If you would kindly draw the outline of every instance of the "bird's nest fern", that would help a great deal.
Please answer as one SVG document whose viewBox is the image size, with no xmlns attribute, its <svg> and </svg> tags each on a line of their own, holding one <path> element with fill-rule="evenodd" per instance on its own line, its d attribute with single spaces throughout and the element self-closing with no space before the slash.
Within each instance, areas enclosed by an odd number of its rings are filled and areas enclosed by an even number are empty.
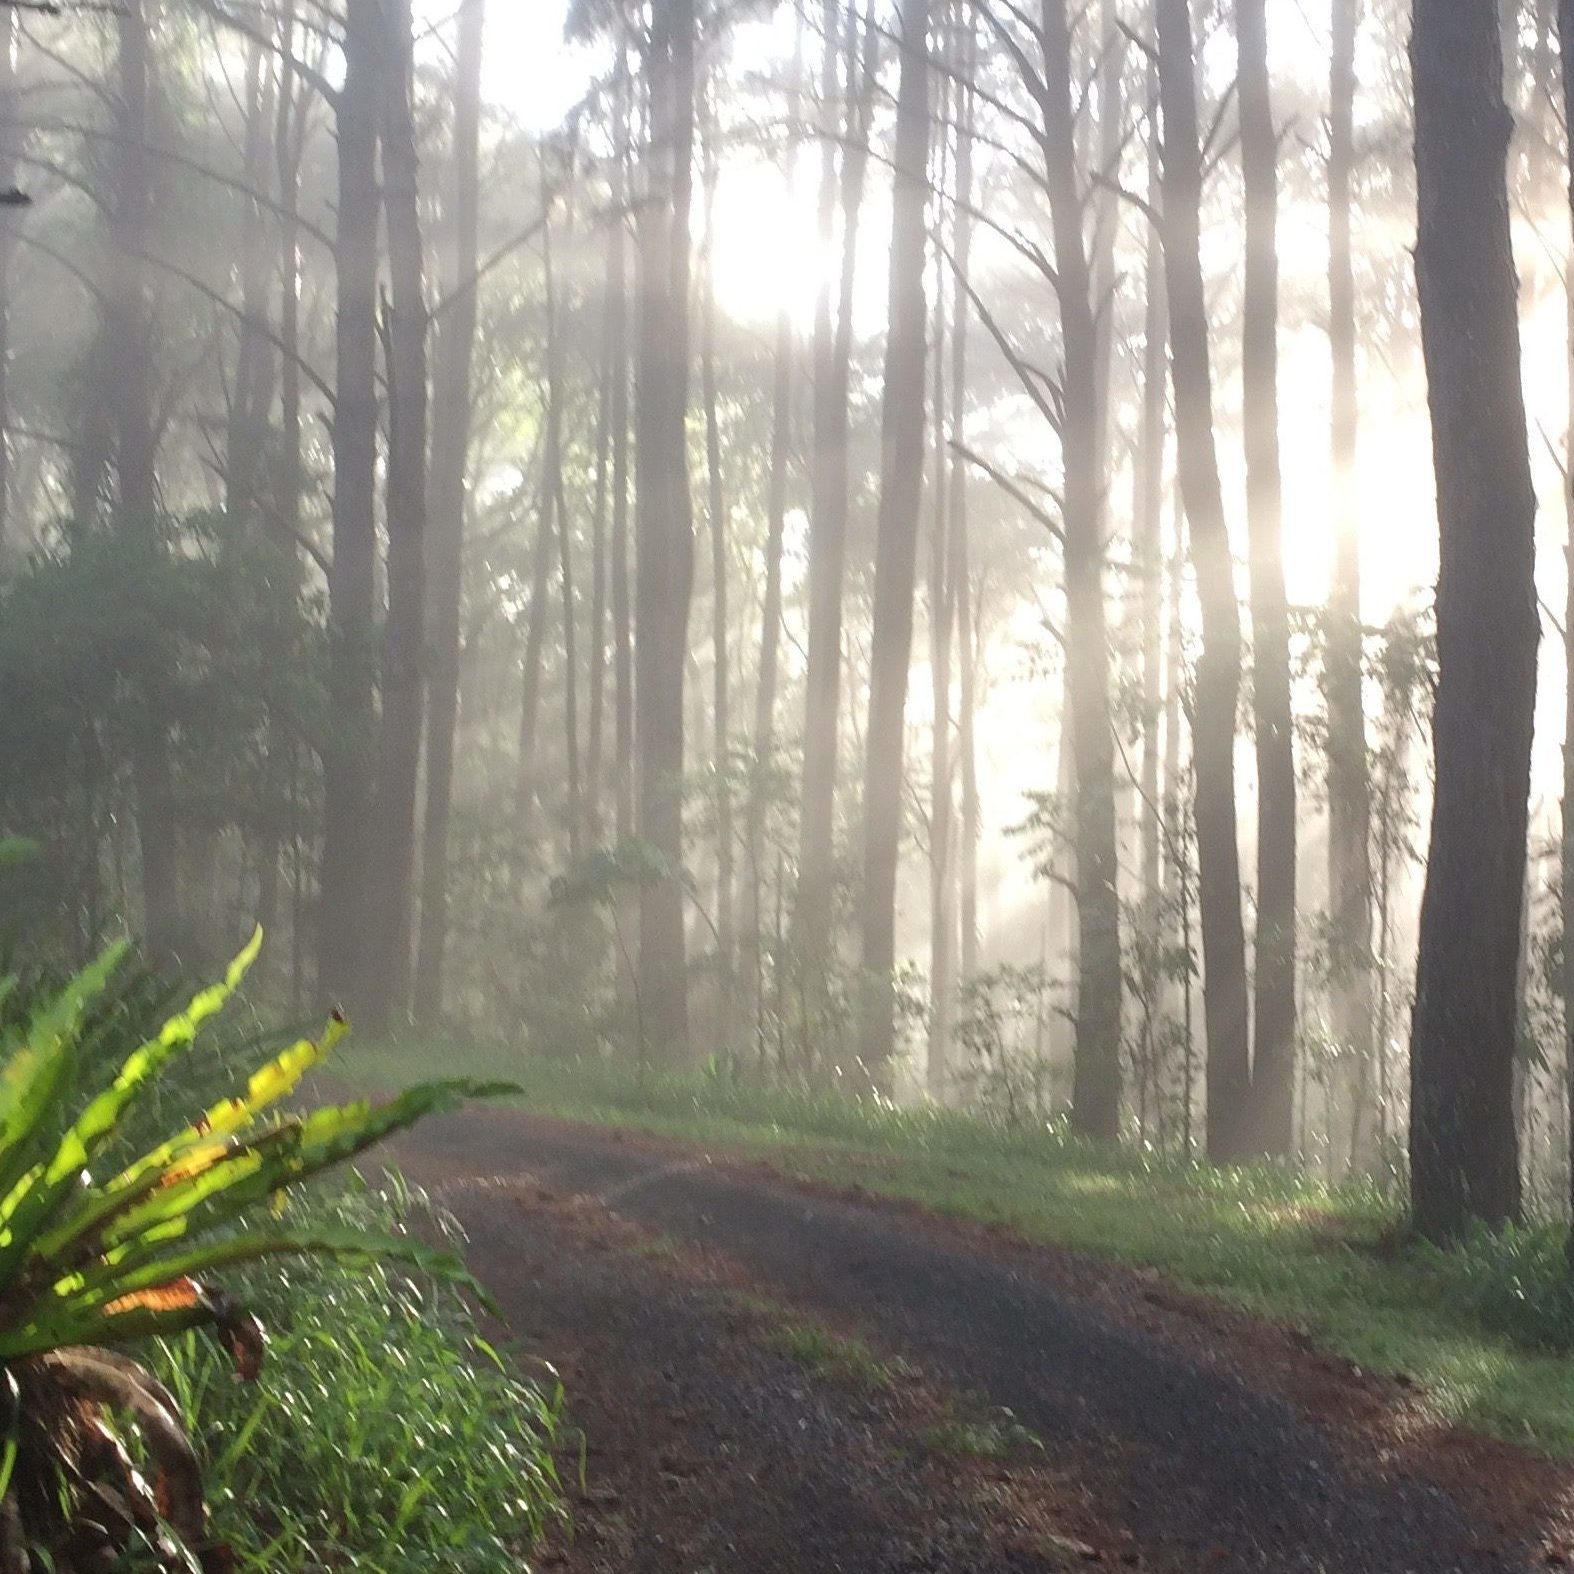
<svg viewBox="0 0 1574 1574">
<path fill-rule="evenodd" d="M 208 1574 L 229 1567 L 227 1549 L 211 1540 L 197 1453 L 169 1390 L 119 1348 L 127 1341 L 205 1325 L 224 1339 L 242 1379 L 255 1379 L 263 1358 L 263 1330 L 212 1279 L 231 1266 L 289 1253 L 404 1260 L 443 1277 L 469 1280 L 457 1259 L 408 1240 L 342 1228 L 289 1229 L 267 1203 L 432 1111 L 503 1088 L 461 1081 L 421 1085 L 384 1102 L 357 1101 L 295 1114 L 276 1110 L 344 1034 L 342 1018 L 270 1059 L 229 1096 L 128 1163 L 120 1156 L 133 1114 L 239 986 L 261 943 L 257 934 L 225 975 L 139 1042 L 105 1086 L 78 1105 L 78 1079 L 91 1073 L 86 1022 L 123 964 L 123 948 L 114 947 L 0 1039 L 0 1574 L 89 1574 L 126 1567 Z"/>
</svg>

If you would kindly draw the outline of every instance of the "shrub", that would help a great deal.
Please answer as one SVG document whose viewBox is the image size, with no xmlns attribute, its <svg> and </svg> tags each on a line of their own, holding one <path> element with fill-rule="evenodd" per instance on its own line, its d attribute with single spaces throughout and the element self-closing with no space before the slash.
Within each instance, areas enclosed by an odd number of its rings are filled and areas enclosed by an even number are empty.
<svg viewBox="0 0 1574 1574">
<path fill-rule="evenodd" d="M 107 1567 L 130 1555 L 161 1571 L 229 1568 L 229 1551 L 211 1537 L 198 1459 L 169 1388 L 116 1348 L 129 1339 L 207 1326 L 218 1330 L 242 1376 L 255 1377 L 262 1358 L 263 1333 L 254 1317 L 207 1276 L 272 1256 L 325 1254 L 362 1261 L 403 1260 L 438 1278 L 463 1279 L 458 1260 L 406 1236 L 313 1219 L 257 1218 L 261 1205 L 436 1109 L 497 1088 L 465 1082 L 426 1084 L 377 1105 L 362 1101 L 298 1114 L 269 1115 L 345 1032 L 337 1017 L 319 1037 L 289 1045 L 198 1118 L 140 1151 L 127 1143 L 155 1090 L 237 988 L 261 945 L 259 932 L 217 983 L 161 1024 L 125 1001 L 105 1010 L 125 949 L 116 946 L 58 991 L 43 998 L 0 1035 L 0 1574 Z M 146 1484 L 113 1421 L 129 1421 L 152 1480 Z M 99 1074 L 111 1041 L 133 1045 L 111 1077 Z M 80 1083 L 100 1089 L 79 1103 Z"/>
<path fill-rule="evenodd" d="M 239 1286 L 265 1318 L 271 1333 L 266 1379 L 254 1387 L 235 1384 L 212 1343 L 187 1333 L 169 1344 L 157 1362 L 199 1444 L 213 1505 L 214 1530 L 234 1548 L 240 1569 L 281 1574 L 332 1567 L 372 1568 L 382 1574 L 512 1574 L 558 1504 L 551 1452 L 562 1396 L 554 1379 L 541 1386 L 520 1380 L 480 1333 L 464 1299 L 442 1281 L 383 1262 L 355 1266 L 310 1259 L 281 1273 L 249 1276 Z M 455 1233 L 456 1226 L 395 1180 L 376 1191 L 359 1184 L 340 1196 L 291 1205 L 301 1228 L 343 1228 L 404 1236 L 410 1231 Z"/>
</svg>

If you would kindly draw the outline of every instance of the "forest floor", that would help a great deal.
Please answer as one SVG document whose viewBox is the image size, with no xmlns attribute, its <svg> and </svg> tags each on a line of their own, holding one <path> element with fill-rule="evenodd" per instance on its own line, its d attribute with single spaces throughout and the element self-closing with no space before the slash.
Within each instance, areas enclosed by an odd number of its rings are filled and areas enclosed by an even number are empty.
<svg viewBox="0 0 1574 1574">
<path fill-rule="evenodd" d="M 1394 1574 L 1574 1567 L 1574 1466 L 1439 1421 L 1404 1374 L 1377 1375 L 1318 1349 L 1301 1333 L 1189 1292 L 1154 1270 L 1104 1261 L 842 1185 L 795 1176 L 746 1153 L 491 1107 L 433 1123 L 400 1142 L 397 1161 L 455 1214 L 470 1236 L 470 1264 L 494 1295 L 515 1348 L 552 1364 L 566 1385 L 571 1430 L 559 1454 L 574 1519 L 537 1561 L 565 1574 L 835 1571 L 901 1574 L 1129 1567 L 1158 1571 L 1253 1570 Z"/>
</svg>

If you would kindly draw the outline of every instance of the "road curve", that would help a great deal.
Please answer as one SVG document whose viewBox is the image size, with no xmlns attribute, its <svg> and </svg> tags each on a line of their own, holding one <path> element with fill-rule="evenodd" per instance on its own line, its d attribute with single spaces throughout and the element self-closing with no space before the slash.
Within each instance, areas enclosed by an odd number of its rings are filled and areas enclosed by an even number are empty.
<svg viewBox="0 0 1574 1574">
<path fill-rule="evenodd" d="M 1358 1448 L 1202 1339 L 1168 1337 L 1142 1317 L 1126 1317 L 1107 1293 L 1090 1298 L 1050 1253 L 1010 1252 L 887 1205 L 812 1191 L 751 1165 L 713 1160 L 703 1151 L 491 1107 L 432 1123 L 401 1143 L 398 1161 L 412 1174 L 463 1200 L 460 1218 L 481 1242 L 480 1272 L 495 1279 L 513 1247 L 543 1249 L 528 1209 L 502 1209 L 500 1183 L 521 1176 L 559 1193 L 594 1199 L 645 1230 L 721 1255 L 793 1305 L 855 1324 L 877 1348 L 905 1358 L 946 1384 L 1008 1409 L 1043 1442 L 1049 1460 L 1122 1536 L 1122 1562 L 1151 1570 L 1283 1571 L 1287 1574 L 1495 1574 L 1557 1564 L 1539 1537 L 1484 1524 L 1477 1506 L 1409 1467 L 1402 1451 Z M 919 1561 L 885 1562 L 869 1550 L 831 1562 L 824 1548 L 800 1568 L 919 1568 Z M 527 1275 L 508 1286 L 504 1308 L 528 1330 L 532 1322 Z M 574 1313 L 590 1320 L 616 1315 L 611 1291 Z M 643 1556 L 627 1566 L 661 1567 Z"/>
</svg>

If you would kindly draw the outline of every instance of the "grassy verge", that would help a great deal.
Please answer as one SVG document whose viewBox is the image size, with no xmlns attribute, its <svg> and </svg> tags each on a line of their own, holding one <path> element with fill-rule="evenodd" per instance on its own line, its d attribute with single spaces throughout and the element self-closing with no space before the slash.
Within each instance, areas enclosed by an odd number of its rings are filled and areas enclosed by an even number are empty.
<svg viewBox="0 0 1574 1574">
<path fill-rule="evenodd" d="M 164 1344 L 157 1365 L 180 1402 L 201 1449 L 217 1534 L 231 1543 L 240 1570 L 278 1574 L 353 1567 L 388 1574 L 507 1574 L 526 1566 L 528 1551 L 559 1505 L 550 1448 L 561 1408 L 556 1382 L 523 1382 L 483 1338 L 458 1294 L 386 1267 L 309 1262 L 238 1277 L 232 1287 L 262 1314 L 271 1337 L 267 1360 L 256 1384 L 239 1385 L 212 1338 L 193 1334 Z M 378 1193 L 355 1187 L 338 1197 L 292 1205 L 344 1225 L 388 1232 L 437 1218 L 392 1185 Z"/>
<path fill-rule="evenodd" d="M 1056 1130 L 1010 1129 L 949 1111 L 891 1111 L 845 1098 L 760 1091 L 706 1079 L 640 1078 L 603 1069 L 525 1062 L 509 1050 L 442 1048 L 444 1064 L 521 1081 L 531 1109 L 724 1145 L 812 1179 L 858 1185 L 1121 1262 L 1158 1268 L 1182 1285 L 1301 1329 L 1318 1343 L 1374 1371 L 1407 1376 L 1429 1414 L 1574 1459 L 1574 1285 L 1564 1264 L 1561 1229 L 1550 1225 L 1475 1243 L 1448 1255 L 1391 1245 L 1400 1221 L 1393 1208 L 1367 1189 L 1331 1189 L 1286 1171 L 1266 1168 L 1224 1172 L 1134 1153 L 1097 1153 Z M 345 1062 L 348 1073 L 373 1081 L 403 1081 L 434 1062 L 430 1046 L 363 1046 Z"/>
</svg>

